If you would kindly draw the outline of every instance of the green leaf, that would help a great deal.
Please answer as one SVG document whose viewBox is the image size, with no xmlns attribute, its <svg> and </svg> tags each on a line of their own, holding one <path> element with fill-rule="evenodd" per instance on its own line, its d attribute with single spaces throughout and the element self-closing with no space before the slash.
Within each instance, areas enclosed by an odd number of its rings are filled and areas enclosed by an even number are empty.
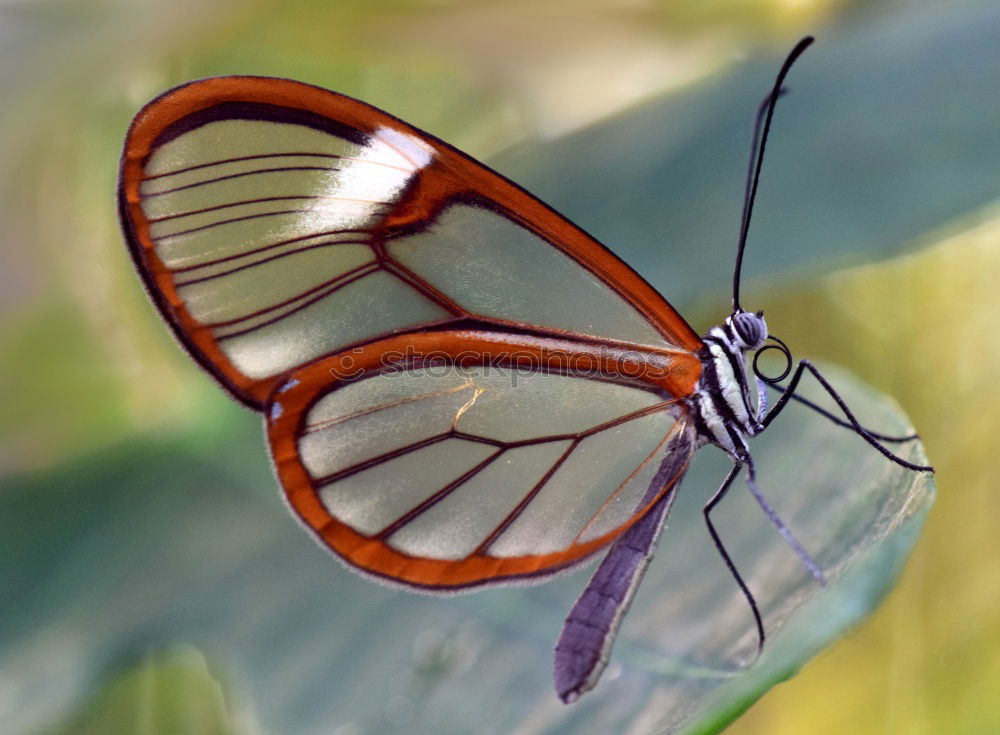
<svg viewBox="0 0 1000 735">
<path fill-rule="evenodd" d="M 571 708 L 560 704 L 551 689 L 551 649 L 566 611 L 587 580 L 583 571 L 537 587 L 493 590 L 456 597 L 431 597 L 384 588 L 348 572 L 309 539 L 283 509 L 254 420 L 239 421 L 223 436 L 140 440 L 55 470 L 16 479 L 0 497 L 0 681 L 11 682 L 6 733 L 34 732 L 92 691 L 112 664 L 182 640 L 197 646 L 241 688 L 230 695 L 263 733 L 360 732 L 424 732 L 653 733 L 717 731 L 771 685 L 791 675 L 817 651 L 873 608 L 895 579 L 933 497 L 933 480 L 893 465 L 851 433 L 795 404 L 753 445 L 761 488 L 834 582 L 825 590 L 818 586 L 739 485 L 719 507 L 718 526 L 763 609 L 770 638 L 762 659 L 744 669 L 755 643 L 750 612 L 705 533 L 700 509 L 723 478 L 727 462 L 717 450 L 705 448 L 685 481 L 652 567 L 625 622 L 603 682 Z M 882 432 L 908 432 L 910 426 L 894 404 L 837 370 L 829 376 L 865 423 Z M 920 445 L 910 443 L 899 452 L 922 462 Z"/>
<path fill-rule="evenodd" d="M 200 735 L 233 735 L 235 731 L 225 708 L 220 685 L 212 676 L 201 653 L 190 646 L 174 646 L 168 650 L 148 655 L 139 662 L 107 678 L 99 691 L 79 712 L 67 718 L 64 724 L 44 731 L 44 735 Z"/>
</svg>

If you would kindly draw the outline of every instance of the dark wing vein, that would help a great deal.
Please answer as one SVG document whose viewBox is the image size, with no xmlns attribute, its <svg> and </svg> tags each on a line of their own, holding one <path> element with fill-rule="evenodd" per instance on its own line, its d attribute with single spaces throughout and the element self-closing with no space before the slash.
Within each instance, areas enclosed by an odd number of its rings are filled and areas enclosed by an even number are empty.
<svg viewBox="0 0 1000 735">
<path fill-rule="evenodd" d="M 507 450 L 546 443 L 570 441 L 570 445 L 521 499 L 515 507 L 488 535 L 472 554 L 481 555 L 521 515 L 582 441 L 598 433 L 664 410 L 676 405 L 677 400 L 667 400 L 629 413 L 577 433 L 550 435 L 515 441 L 501 441 L 452 429 L 381 454 L 315 480 L 316 487 L 324 486 L 444 440 L 454 438 L 484 443 L 497 447 L 497 451 L 416 505 L 373 536 L 383 540 L 442 501 L 489 466 Z M 445 391 L 435 391 L 373 407 L 344 416 L 309 425 L 303 433 L 310 433 L 361 416 L 391 407 L 446 394 L 468 387 L 464 385 Z M 616 489 L 578 534 L 577 539 L 616 495 L 655 455 L 664 446 L 665 437 L 641 464 Z"/>
<path fill-rule="evenodd" d="M 221 220 L 153 238 L 157 244 L 161 244 L 165 241 L 197 232 L 229 224 L 262 218 L 296 214 L 305 214 L 314 212 L 316 210 L 304 209 L 290 209 L 286 210 L 278 210 L 271 212 L 258 213 Z M 368 200 L 330 197 L 342 202 L 350 202 L 355 204 L 374 205 L 381 208 L 389 205 L 385 202 Z"/>
<path fill-rule="evenodd" d="M 369 240 L 333 240 L 296 248 L 251 262 L 213 273 L 208 275 L 187 280 L 175 280 L 175 286 L 181 287 L 212 280 L 273 261 L 292 255 L 296 255 L 318 249 L 346 245 L 369 245 Z M 198 266 L 202 268 L 207 266 Z"/>
<path fill-rule="evenodd" d="M 259 174 L 296 171 L 324 171 L 329 172 L 342 170 L 338 167 L 306 166 L 287 166 L 283 167 L 273 167 L 240 172 L 203 180 L 164 190 L 155 192 L 144 193 L 142 198 L 153 198 L 206 185 L 248 176 Z"/>
<path fill-rule="evenodd" d="M 236 337 L 270 325 L 288 317 L 327 297 L 343 287 L 377 271 L 379 267 L 375 264 L 366 264 L 339 275 L 332 279 L 293 297 L 243 316 L 228 320 L 205 324 L 207 328 L 218 329 L 236 325 L 280 309 L 305 299 L 302 303 L 298 303 L 292 308 L 267 320 L 246 328 L 224 334 L 216 333 L 216 337 L 219 341 Z M 314 294 L 313 298 L 306 298 Z"/>
<path fill-rule="evenodd" d="M 274 153 L 250 155 L 217 160 L 210 162 L 188 166 L 171 171 L 142 177 L 141 181 L 150 181 L 204 168 L 238 162 L 272 158 L 283 158 L 306 157 L 322 158 L 349 161 L 359 163 L 369 163 L 383 166 L 405 172 L 410 171 L 406 167 L 368 159 L 335 154 L 311 152 L 286 152 L 284 153 Z"/>
<path fill-rule="evenodd" d="M 363 237 L 367 237 L 371 234 L 366 230 L 348 229 L 333 229 L 282 240 L 231 255 L 207 261 L 194 265 L 171 269 L 174 274 L 182 273 L 200 269 L 230 261 L 243 258 L 294 243 L 319 237 L 349 234 L 356 234 Z"/>
</svg>

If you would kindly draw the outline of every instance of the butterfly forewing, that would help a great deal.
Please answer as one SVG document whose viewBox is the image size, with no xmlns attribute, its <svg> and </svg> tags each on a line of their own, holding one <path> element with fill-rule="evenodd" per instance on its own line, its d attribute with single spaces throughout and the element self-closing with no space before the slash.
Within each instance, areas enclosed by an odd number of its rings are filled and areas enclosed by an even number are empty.
<svg viewBox="0 0 1000 735">
<path fill-rule="evenodd" d="M 689 425 L 686 410 L 662 385 L 614 374 L 608 362 L 587 371 L 567 363 L 564 348 L 543 354 L 494 342 L 488 353 L 481 345 L 463 356 L 424 349 L 425 336 L 410 335 L 416 349 L 407 360 L 387 361 L 394 341 L 320 361 L 297 373 L 273 395 L 268 428 L 276 463 L 293 508 L 322 541 L 356 567 L 402 583 L 425 588 L 459 588 L 551 574 L 586 557 L 622 533 L 674 481 L 672 477 L 648 494 L 667 450 L 668 438 Z M 330 381 L 346 364 L 353 374 Z M 456 333 L 450 342 L 461 343 L 466 337 Z"/>
<path fill-rule="evenodd" d="M 590 237 L 508 181 L 445 144 L 361 102 L 293 81 L 229 76 L 197 82 L 170 91 L 148 105 L 132 124 L 123 157 L 120 206 L 134 257 L 159 307 L 193 355 L 242 400 L 259 408 L 280 378 L 318 358 L 389 335 L 448 323 L 485 324 L 559 335 L 580 336 L 661 349 L 697 350 L 701 341 L 671 307 L 629 268 Z"/>
</svg>

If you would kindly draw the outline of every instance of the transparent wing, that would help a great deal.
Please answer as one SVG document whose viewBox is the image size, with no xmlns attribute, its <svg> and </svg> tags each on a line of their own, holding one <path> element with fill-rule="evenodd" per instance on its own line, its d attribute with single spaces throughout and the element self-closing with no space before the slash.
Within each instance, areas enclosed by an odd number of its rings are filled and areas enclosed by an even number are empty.
<svg viewBox="0 0 1000 735">
<path fill-rule="evenodd" d="M 136 264 L 159 308 L 191 353 L 239 399 L 260 409 L 273 386 L 289 372 L 313 360 L 391 334 L 448 324 L 501 325 L 534 332 L 633 343 L 652 349 L 699 349 L 700 339 L 660 296 L 603 246 L 515 185 L 435 138 L 361 102 L 298 82 L 250 77 L 225 77 L 194 82 L 168 92 L 141 110 L 130 128 L 121 163 L 120 202 L 123 224 Z"/>
<path fill-rule="evenodd" d="M 622 533 L 669 489 L 687 466 L 687 457 L 670 465 L 678 469 L 652 483 L 668 454 L 693 443 L 670 442 L 671 437 L 691 430 L 683 404 L 658 385 L 618 375 L 607 361 L 597 367 L 575 356 L 546 359 L 526 350 L 514 355 L 478 348 L 472 358 L 430 351 L 417 344 L 406 359 L 394 360 L 386 346 L 320 361 L 297 373 L 276 391 L 269 411 L 268 432 L 276 465 L 292 507 L 323 542 L 356 568 L 400 583 L 430 589 L 452 589 L 548 575 L 586 558 Z M 339 380 L 330 375 L 345 372 L 344 364 L 355 373 Z"/>
</svg>

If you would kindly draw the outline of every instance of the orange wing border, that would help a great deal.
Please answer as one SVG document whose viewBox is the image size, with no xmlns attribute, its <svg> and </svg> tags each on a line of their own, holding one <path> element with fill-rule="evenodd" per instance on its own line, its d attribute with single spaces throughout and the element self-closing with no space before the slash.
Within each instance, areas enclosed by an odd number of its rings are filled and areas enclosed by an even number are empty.
<svg viewBox="0 0 1000 735">
<path fill-rule="evenodd" d="M 353 569 L 384 581 L 427 591 L 459 591 L 466 588 L 523 581 L 539 581 L 581 563 L 623 534 L 665 495 L 673 489 L 686 470 L 689 459 L 679 465 L 677 473 L 624 524 L 600 536 L 553 553 L 499 558 L 476 552 L 462 560 L 440 560 L 411 556 L 395 550 L 380 538 L 365 536 L 332 516 L 323 505 L 313 481 L 299 457 L 298 444 L 310 407 L 339 383 L 346 383 L 388 368 L 400 367 L 394 356 L 405 355 L 412 361 L 447 358 L 459 366 L 500 366 L 527 369 L 562 369 L 571 364 L 576 371 L 618 376 L 680 398 L 689 395 L 701 367 L 696 357 L 687 351 L 640 354 L 565 340 L 528 338 L 477 331 L 446 331 L 408 334 L 384 339 L 320 359 L 293 373 L 270 397 L 266 427 L 272 459 L 291 510 L 319 541 Z M 679 418 L 659 446 L 671 439 L 678 432 L 694 430 L 686 404 L 681 399 L 671 404 Z"/>
<path fill-rule="evenodd" d="M 385 238 L 432 219 L 445 204 L 464 198 L 487 204 L 574 259 L 617 292 L 658 330 L 669 343 L 694 353 L 703 345 L 697 334 L 652 286 L 598 241 L 513 182 L 441 140 L 363 102 L 337 93 L 296 81 L 270 77 L 232 76 L 194 81 L 169 90 L 146 105 L 131 123 L 120 163 L 119 214 L 133 260 L 155 304 L 177 337 L 199 364 L 215 377 L 237 400 L 261 411 L 270 392 L 289 372 L 261 380 L 250 379 L 235 368 L 205 327 L 191 316 L 178 294 L 171 271 L 157 255 L 141 205 L 140 187 L 145 163 L 155 150 L 196 116 L 226 103 L 253 103 L 273 107 L 278 120 L 284 108 L 289 121 L 304 114 L 316 116 L 349 137 L 352 131 L 367 137 L 383 126 L 416 137 L 435 151 L 434 159 L 418 173 L 417 182 L 376 231 Z M 563 335 L 539 327 L 542 337 Z"/>
</svg>

